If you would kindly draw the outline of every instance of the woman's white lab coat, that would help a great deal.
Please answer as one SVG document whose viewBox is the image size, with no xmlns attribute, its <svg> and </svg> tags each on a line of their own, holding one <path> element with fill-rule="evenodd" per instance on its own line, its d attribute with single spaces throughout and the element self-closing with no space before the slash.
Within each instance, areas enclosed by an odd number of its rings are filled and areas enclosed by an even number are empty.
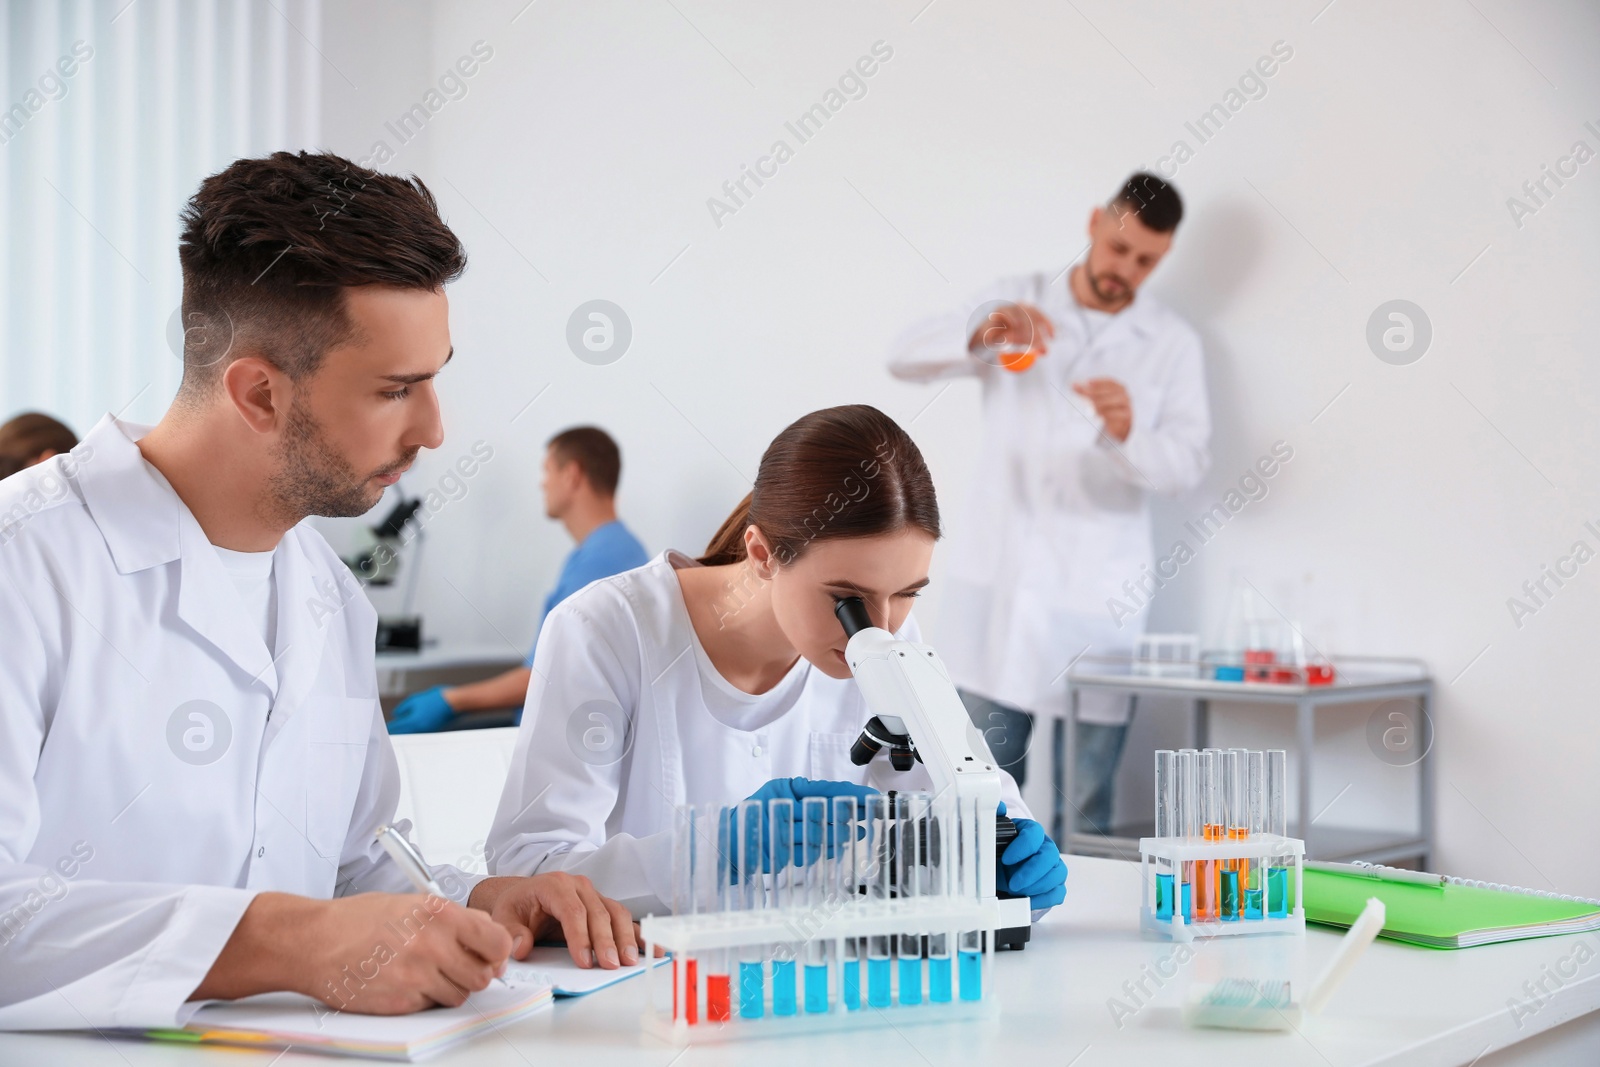
<svg viewBox="0 0 1600 1067">
<path fill-rule="evenodd" d="M 277 617 L 275 659 L 193 515 L 133 443 L 144 430 L 105 417 L 75 450 L 0 482 L 0 1022 L 0 1029 L 174 1026 L 255 893 L 271 889 L 321 898 L 367 890 L 410 891 L 410 884 L 373 842 L 372 830 L 393 818 L 400 779 L 376 697 L 373 609 L 322 537 L 303 524 L 287 532 L 274 553 Z"/>
<path fill-rule="evenodd" d="M 774 778 L 800 777 L 870 784 L 881 791 L 930 789 L 932 784 L 920 764 L 907 773 L 894 772 L 883 755 L 864 768 L 850 763 L 849 750 L 871 715 L 853 679 L 830 679 L 801 658 L 782 682 L 761 696 L 739 692 L 716 672 L 694 632 L 673 567 L 698 565 L 670 549 L 642 567 L 592 583 L 557 606 L 542 623 L 525 710 L 507 782 L 488 842 L 490 869 L 494 874 L 530 874 L 562 869 L 588 876 L 601 892 L 624 903 L 636 915 L 670 913 L 673 812 L 684 803 L 737 803 Z M 1002 770 L 1002 796 L 1011 815 L 1029 817 L 1012 778 Z M 921 639 L 909 617 L 898 636 Z"/>
<path fill-rule="evenodd" d="M 1153 561 L 1148 494 L 1176 494 L 1197 485 L 1209 466 L 1210 423 L 1200 341 L 1190 325 L 1146 294 L 1095 328 L 1070 294 L 1066 277 L 1038 274 L 1005 280 L 975 297 L 964 310 L 914 326 L 896 342 L 889 367 L 896 377 L 921 382 L 976 376 L 982 385 L 982 432 L 975 474 L 952 528 L 941 620 L 941 648 L 959 685 L 996 700 L 1049 716 L 1064 714 L 1065 670 L 1087 648 L 1099 653 L 1126 650 L 1144 627 L 1143 594 L 1131 595 L 1124 582 L 1139 586 Z M 1049 351 L 1024 372 L 1012 372 L 967 352 L 974 312 L 988 301 L 1034 304 L 1048 316 L 1056 330 Z M 1121 444 L 1102 434 L 1092 404 L 1072 391 L 1072 383 L 1098 377 L 1112 377 L 1128 388 L 1133 428 Z M 1095 701 L 1086 693 L 1079 716 L 1087 721 L 1126 722 L 1126 699 Z M 1130 618 L 1114 601 L 1134 611 Z"/>
</svg>

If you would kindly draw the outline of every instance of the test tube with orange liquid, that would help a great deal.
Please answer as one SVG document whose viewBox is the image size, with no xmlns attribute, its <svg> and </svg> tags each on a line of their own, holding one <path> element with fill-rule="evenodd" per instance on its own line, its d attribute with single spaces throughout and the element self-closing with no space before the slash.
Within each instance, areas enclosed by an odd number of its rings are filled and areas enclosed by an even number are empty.
<svg viewBox="0 0 1600 1067">
<path fill-rule="evenodd" d="M 1223 796 L 1219 770 L 1219 751 L 1208 748 L 1199 753 L 1201 816 L 1202 840 L 1217 843 L 1225 838 L 1225 819 Z M 1219 896 L 1219 862 L 1215 860 L 1197 860 L 1195 873 L 1197 889 L 1195 897 L 1196 918 L 1200 920 L 1216 920 L 1220 917 Z"/>
</svg>

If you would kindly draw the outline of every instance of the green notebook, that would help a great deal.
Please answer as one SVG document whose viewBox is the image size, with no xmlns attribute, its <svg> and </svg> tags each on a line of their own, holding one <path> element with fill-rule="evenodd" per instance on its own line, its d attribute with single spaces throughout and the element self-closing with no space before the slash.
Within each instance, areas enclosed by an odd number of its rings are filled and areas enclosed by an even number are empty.
<svg viewBox="0 0 1600 1067">
<path fill-rule="evenodd" d="M 1315 869 L 1308 865 L 1304 871 L 1304 908 L 1307 921 L 1346 928 L 1359 916 L 1369 896 L 1383 900 L 1387 918 L 1381 936 L 1437 948 L 1459 948 L 1503 941 L 1600 929 L 1600 902 L 1440 876 L 1437 884 L 1388 880 L 1388 868 L 1357 864 L 1343 870 Z M 1395 872 L 1394 877 L 1417 876 L 1412 872 Z"/>
</svg>

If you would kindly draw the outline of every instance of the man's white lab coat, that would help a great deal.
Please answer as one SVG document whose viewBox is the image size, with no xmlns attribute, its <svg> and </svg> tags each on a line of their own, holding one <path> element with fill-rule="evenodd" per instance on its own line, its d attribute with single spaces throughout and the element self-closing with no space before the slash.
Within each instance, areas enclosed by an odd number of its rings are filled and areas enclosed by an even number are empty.
<svg viewBox="0 0 1600 1067">
<path fill-rule="evenodd" d="M 982 435 L 976 470 L 962 513 L 952 527 L 948 580 L 941 610 L 941 649 L 961 687 L 1035 713 L 1064 715 L 1065 672 L 1076 656 L 1129 650 L 1147 615 L 1113 612 L 1111 600 L 1136 605 L 1123 583 L 1139 583 L 1153 560 L 1147 495 L 1178 493 L 1197 485 L 1209 466 L 1210 423 L 1200 341 L 1190 325 L 1146 294 L 1101 325 L 1092 326 L 1070 293 L 1066 277 L 1039 274 L 1006 280 L 974 298 L 964 310 L 914 326 L 896 342 L 889 367 L 897 378 L 922 382 L 976 376 L 982 385 Z M 1011 372 L 968 352 L 972 313 L 987 301 L 1031 304 L 1046 313 L 1056 329 L 1047 353 L 1024 372 Z M 1115 378 L 1128 389 L 1133 415 L 1130 436 L 1120 443 L 1103 434 L 1092 404 L 1072 391 L 1072 383 L 1099 377 Z M 1126 722 L 1127 699 L 1085 692 L 1078 717 L 1090 722 Z"/>
<path fill-rule="evenodd" d="M 288 531 L 274 552 L 277 622 L 275 659 L 195 517 L 133 443 L 145 430 L 105 417 L 76 449 L 0 482 L 0 1029 L 172 1026 L 185 1016 L 184 1002 L 209 969 L 255 893 L 272 889 L 319 898 L 370 890 L 412 892 L 404 876 L 373 841 L 373 829 L 393 818 L 399 791 L 398 769 L 378 705 L 374 659 L 375 611 L 322 537 L 304 524 Z M 475 880 L 446 867 L 446 877 L 464 896 Z"/>
</svg>

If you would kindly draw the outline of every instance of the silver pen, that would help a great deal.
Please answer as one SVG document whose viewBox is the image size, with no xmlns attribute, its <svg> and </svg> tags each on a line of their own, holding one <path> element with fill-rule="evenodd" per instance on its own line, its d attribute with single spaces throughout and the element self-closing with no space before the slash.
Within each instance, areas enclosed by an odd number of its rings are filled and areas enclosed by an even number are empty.
<svg viewBox="0 0 1600 1067">
<path fill-rule="evenodd" d="M 1438 888 L 1444 886 L 1444 876 L 1435 873 L 1421 872 L 1370 864 L 1304 860 L 1304 869 L 1368 878 L 1374 880 L 1395 883 L 1415 884 Z"/>
<path fill-rule="evenodd" d="M 413 884 L 419 892 L 448 899 L 442 889 L 432 877 L 431 872 L 418 852 L 393 826 L 383 825 L 376 832 L 376 840 Z"/>
</svg>

